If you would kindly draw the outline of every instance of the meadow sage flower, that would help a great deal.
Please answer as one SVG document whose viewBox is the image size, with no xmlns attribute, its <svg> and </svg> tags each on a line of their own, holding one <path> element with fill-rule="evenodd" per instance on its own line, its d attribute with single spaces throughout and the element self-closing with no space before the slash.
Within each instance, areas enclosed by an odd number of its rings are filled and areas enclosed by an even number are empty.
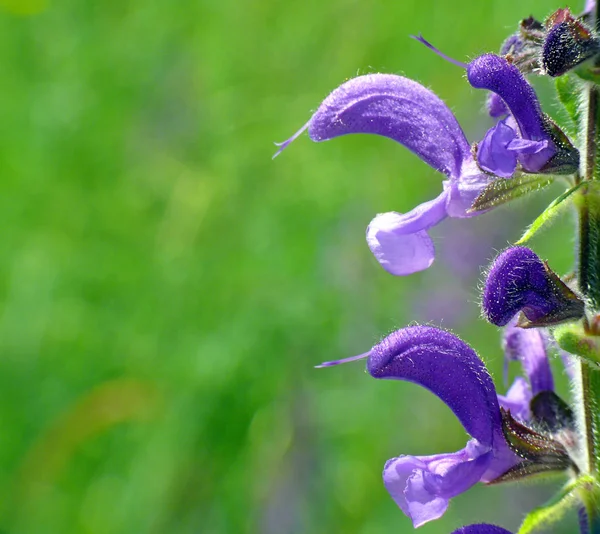
<svg viewBox="0 0 600 534">
<path fill-rule="evenodd" d="M 301 130 L 279 146 L 281 151 L 306 129 L 315 142 L 353 133 L 376 134 L 396 140 L 445 177 L 440 195 L 405 214 L 391 212 L 378 215 L 367 228 L 367 243 L 382 266 L 392 274 L 405 275 L 428 268 L 436 255 L 428 230 L 447 217 L 470 217 L 531 192 L 559 178 L 567 188 L 528 229 L 519 242 L 528 239 L 556 214 L 559 204 L 572 202 L 579 216 L 576 274 L 562 279 L 528 247 L 512 246 L 498 254 L 486 274 L 481 301 L 483 316 L 491 323 L 504 329 L 505 379 L 510 362 L 519 362 L 524 376 L 517 376 L 505 395 L 497 392 L 488 370 L 473 349 L 453 334 L 432 326 L 412 326 L 395 331 L 364 354 L 320 364 L 325 367 L 365 358 L 372 377 L 413 382 L 431 391 L 450 407 L 470 437 L 463 450 L 424 456 L 403 455 L 390 459 L 384 466 L 383 482 L 390 495 L 416 527 L 443 516 L 451 499 L 479 483 L 493 484 L 560 472 L 567 481 L 553 501 L 527 515 L 521 531 L 531 532 L 557 520 L 569 508 L 577 509 L 580 534 L 600 532 L 600 412 L 600 185 L 600 71 L 600 41 L 598 35 L 600 12 L 594 1 L 587 0 L 584 14 L 575 18 L 566 7 L 557 10 L 542 23 L 531 17 L 521 20 L 518 30 L 503 43 L 500 54 L 482 54 L 466 64 L 447 57 L 420 36 L 415 38 L 441 56 L 464 69 L 470 86 L 488 91 L 488 112 L 495 122 L 479 142 L 470 145 L 451 111 L 435 94 L 418 83 L 401 76 L 374 74 L 351 79 L 333 91 Z M 562 129 L 542 110 L 537 96 L 525 76 L 535 74 L 556 77 L 558 96 L 572 124 L 565 131 L 576 131 L 583 158 Z M 569 404 L 557 394 L 549 360 L 550 352 L 557 352 L 565 362 L 566 372 L 576 394 Z M 452 534 L 511 534 L 501 527 L 482 523 L 461 527 Z"/>
</svg>

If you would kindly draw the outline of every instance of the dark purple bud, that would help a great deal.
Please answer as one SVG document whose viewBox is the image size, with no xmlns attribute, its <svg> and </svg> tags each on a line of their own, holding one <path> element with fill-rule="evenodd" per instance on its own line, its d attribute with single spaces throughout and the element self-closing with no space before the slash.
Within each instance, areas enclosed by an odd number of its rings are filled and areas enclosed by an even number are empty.
<svg viewBox="0 0 600 534">
<path fill-rule="evenodd" d="M 513 247 L 504 251 L 494 260 L 486 280 L 482 300 L 482 312 L 489 322 L 498 326 L 504 326 L 521 310 L 525 318 L 517 324 L 522 327 L 547 326 L 582 317 L 584 313 L 584 304 L 575 293 L 564 284 L 533 251 L 525 247 Z"/>
<path fill-rule="evenodd" d="M 452 532 L 452 534 L 512 534 L 511 532 L 501 527 L 489 524 L 474 524 L 459 528 L 459 529 Z"/>
<path fill-rule="evenodd" d="M 543 47 L 542 56 L 542 67 L 548 75 L 555 77 L 563 74 L 596 55 L 600 50 L 600 42 L 583 22 L 572 17 L 570 12 L 567 8 L 557 10 L 547 21 L 548 28 Z"/>
</svg>

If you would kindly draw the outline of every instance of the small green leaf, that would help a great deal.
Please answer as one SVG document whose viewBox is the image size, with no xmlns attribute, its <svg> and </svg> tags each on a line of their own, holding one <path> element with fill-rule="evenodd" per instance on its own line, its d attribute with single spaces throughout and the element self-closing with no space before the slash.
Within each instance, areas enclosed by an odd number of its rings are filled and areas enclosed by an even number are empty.
<svg viewBox="0 0 600 534">
<path fill-rule="evenodd" d="M 585 182 L 580 182 L 579 184 L 566 191 L 554 200 L 534 221 L 527 229 L 520 239 L 515 243 L 518 245 L 524 244 L 526 242 L 538 232 L 546 223 L 550 222 L 558 215 L 562 208 L 568 206 L 568 203 L 563 202 L 570 198 L 572 194 L 580 188 Z"/>
<path fill-rule="evenodd" d="M 500 178 L 489 184 L 477 197 L 468 211 L 471 213 L 486 210 L 498 206 L 516 199 L 520 197 L 548 186 L 555 180 L 552 176 L 523 174 L 524 175 L 509 179 Z"/>
<path fill-rule="evenodd" d="M 580 123 L 580 109 L 578 96 L 581 90 L 581 85 L 575 77 L 568 75 L 557 77 L 555 82 L 558 98 L 562 104 L 568 116 L 572 123 L 571 133 L 574 133 L 574 131 Z"/>
<path fill-rule="evenodd" d="M 546 504 L 531 511 L 525 518 L 517 534 L 529 534 L 537 531 L 541 532 L 540 529 L 560 520 L 568 510 L 578 503 L 577 499 L 576 490 L 594 483 L 593 479 L 590 475 L 585 475 L 564 486 L 559 493 Z"/>
</svg>

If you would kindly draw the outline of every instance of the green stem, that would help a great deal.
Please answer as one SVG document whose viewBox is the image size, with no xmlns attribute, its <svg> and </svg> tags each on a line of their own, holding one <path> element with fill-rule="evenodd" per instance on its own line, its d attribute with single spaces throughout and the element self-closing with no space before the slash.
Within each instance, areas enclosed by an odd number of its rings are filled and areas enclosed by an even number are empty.
<svg viewBox="0 0 600 534">
<path fill-rule="evenodd" d="M 578 277 L 580 290 L 586 297 L 591 307 L 591 311 L 595 316 L 600 310 L 600 196 L 596 182 L 600 177 L 598 169 L 598 155 L 600 151 L 600 91 L 597 85 L 590 83 L 586 89 L 587 106 L 583 131 L 585 136 L 582 146 L 585 152 L 582 156 L 582 167 L 580 171 L 583 180 L 590 183 L 582 188 L 578 203 L 579 215 L 579 232 Z M 585 433 L 588 471 L 597 482 L 599 478 L 600 440 L 600 371 L 582 360 L 580 364 L 581 374 L 582 429 Z M 597 488 L 591 488 L 583 497 L 590 534 L 600 534 L 600 500 Z M 600 30 L 600 1 L 597 1 L 592 24 Z"/>
</svg>

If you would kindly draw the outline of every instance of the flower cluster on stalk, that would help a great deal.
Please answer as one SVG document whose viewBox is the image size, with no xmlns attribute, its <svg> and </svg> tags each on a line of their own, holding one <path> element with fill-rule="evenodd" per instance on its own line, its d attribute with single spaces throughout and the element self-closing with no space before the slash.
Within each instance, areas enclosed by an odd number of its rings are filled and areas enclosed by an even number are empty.
<svg viewBox="0 0 600 534">
<path fill-rule="evenodd" d="M 584 112 L 592 117 L 592 106 L 600 107 L 600 97 L 593 92 L 600 80 L 600 50 L 595 2 L 588 2 L 583 13 L 576 17 L 567 9 L 559 9 L 542 22 L 530 17 L 521 21 L 517 31 L 502 44 L 499 54 L 486 53 L 465 64 L 447 57 L 421 36 L 415 39 L 464 70 L 470 86 L 486 91 L 488 113 L 496 123 L 478 140 L 471 144 L 448 106 L 430 90 L 409 78 L 387 74 L 369 74 L 348 80 L 327 96 L 303 128 L 279 146 L 278 154 L 306 130 L 313 141 L 324 141 L 348 134 L 377 134 L 397 141 L 443 175 L 441 194 L 406 213 L 389 212 L 376 215 L 366 229 L 367 244 L 380 265 L 392 275 L 405 276 L 431 267 L 436 251 L 428 231 L 447 217 L 471 218 L 558 181 L 567 189 L 535 220 L 519 242 L 523 243 L 556 214 L 558 207 L 572 203 L 580 213 L 579 265 L 576 274 L 561 279 L 532 249 L 515 244 L 498 254 L 486 273 L 481 299 L 483 318 L 502 329 L 505 363 L 518 362 L 523 372 L 505 392 L 498 392 L 484 362 L 470 346 L 450 332 L 428 325 L 409 326 L 391 333 L 365 354 L 320 364 L 324 367 L 366 358 L 368 372 L 373 378 L 409 381 L 428 389 L 450 408 L 471 438 L 460 451 L 423 456 L 401 455 L 387 461 L 383 471 L 383 484 L 398 506 L 416 527 L 443 516 L 453 498 L 479 483 L 492 484 L 557 473 L 567 481 L 554 501 L 528 515 L 523 522 L 523 533 L 546 525 L 570 508 L 578 508 L 581 532 L 600 532 L 600 415 L 600 379 L 594 379 L 600 364 L 600 317 L 594 287 L 600 295 L 600 189 L 594 182 L 600 175 L 594 157 L 599 150 L 595 132 L 600 121 L 582 133 Z M 570 128 L 561 127 L 543 111 L 529 79 L 532 74 L 556 78 L 559 98 L 573 121 Z M 560 352 L 578 395 L 567 402 L 556 393 L 548 351 Z M 455 534 L 493 534 L 509 532 L 498 526 L 481 524 L 462 527 Z M 580 97 L 586 90 L 596 100 L 583 109 Z"/>
</svg>

